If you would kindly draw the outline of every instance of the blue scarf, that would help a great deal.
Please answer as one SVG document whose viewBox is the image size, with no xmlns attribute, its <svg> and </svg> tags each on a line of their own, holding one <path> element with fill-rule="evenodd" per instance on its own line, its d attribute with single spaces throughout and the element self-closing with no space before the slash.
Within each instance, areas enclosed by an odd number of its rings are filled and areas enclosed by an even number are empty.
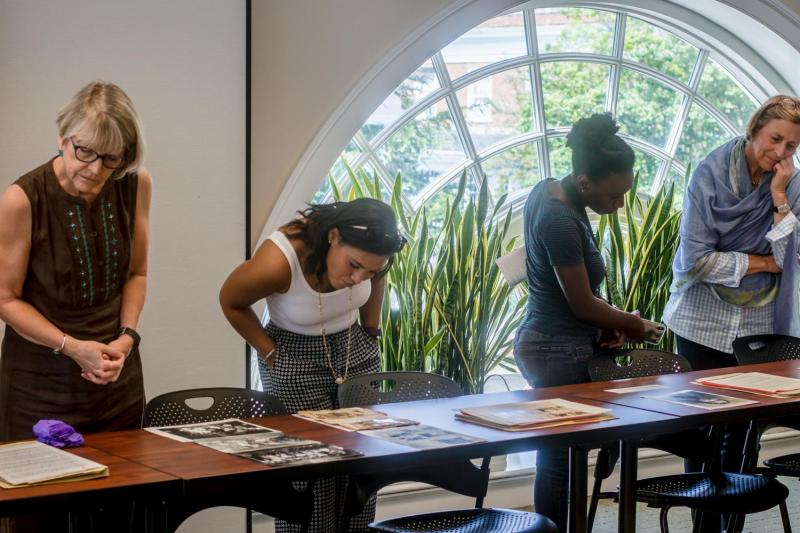
<svg viewBox="0 0 800 533">
<path fill-rule="evenodd" d="M 770 253 L 770 244 L 764 237 L 773 225 L 773 204 L 769 186 L 772 174 L 766 172 L 759 186 L 753 189 L 744 153 L 745 139 L 740 137 L 729 142 L 710 153 L 699 165 L 693 174 L 686 193 L 681 231 L 681 241 L 673 263 L 673 279 L 672 292 L 679 293 L 700 282 L 705 274 L 712 269 L 719 257 L 718 253 L 734 251 L 762 255 Z M 800 248 L 797 242 L 800 232 L 794 231 L 787 246 L 782 275 L 763 273 L 745 276 L 737 287 L 726 287 L 716 284 L 706 284 L 716 296 L 729 303 L 745 307 L 762 306 L 776 300 L 775 331 L 800 336 L 800 303 L 798 291 L 800 280 L 800 264 L 797 253 Z M 800 180 L 796 169 L 787 187 L 788 204 L 797 212 L 800 196 Z"/>
</svg>

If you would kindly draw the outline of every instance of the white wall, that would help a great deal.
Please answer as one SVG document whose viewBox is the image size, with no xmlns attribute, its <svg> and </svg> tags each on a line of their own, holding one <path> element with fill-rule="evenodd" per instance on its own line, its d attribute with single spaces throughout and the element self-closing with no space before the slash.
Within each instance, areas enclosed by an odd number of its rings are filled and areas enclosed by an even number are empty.
<svg viewBox="0 0 800 533">
<path fill-rule="evenodd" d="M 146 163 L 154 178 L 148 298 L 140 325 L 147 397 L 171 390 L 214 385 L 243 386 L 245 374 L 243 344 L 221 314 L 216 297 L 224 276 L 244 257 L 245 55 L 245 0 L 135 0 L 72 0 L 68 2 L 37 0 L 0 0 L 0 184 L 3 188 L 24 173 L 56 153 L 55 113 L 83 84 L 98 78 L 116 82 L 130 95 L 142 119 L 148 144 Z M 238 510 L 233 514 L 216 512 L 188 523 L 183 531 L 243 531 L 243 512 Z"/>
</svg>

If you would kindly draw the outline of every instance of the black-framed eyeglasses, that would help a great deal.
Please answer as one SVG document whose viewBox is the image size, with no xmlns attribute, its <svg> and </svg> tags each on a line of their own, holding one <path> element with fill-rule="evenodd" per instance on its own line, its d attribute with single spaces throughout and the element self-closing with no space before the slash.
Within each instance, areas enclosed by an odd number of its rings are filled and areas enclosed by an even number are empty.
<svg viewBox="0 0 800 533">
<path fill-rule="evenodd" d="M 76 144 L 72 138 L 70 138 L 75 153 L 75 157 L 80 161 L 84 163 L 92 163 L 98 159 L 102 159 L 102 164 L 106 169 L 117 170 L 125 164 L 126 160 L 125 158 L 117 155 L 107 154 L 99 154 L 95 151 L 89 148 L 82 146 Z"/>
</svg>

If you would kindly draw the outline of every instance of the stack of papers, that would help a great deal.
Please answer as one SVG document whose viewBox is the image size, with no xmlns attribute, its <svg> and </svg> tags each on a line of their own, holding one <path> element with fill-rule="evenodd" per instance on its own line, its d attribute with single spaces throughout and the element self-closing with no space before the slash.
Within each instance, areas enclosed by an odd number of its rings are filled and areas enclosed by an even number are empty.
<svg viewBox="0 0 800 533">
<path fill-rule="evenodd" d="M 562 399 L 551 399 L 526 402 L 499 404 L 495 405 L 461 409 L 454 415 L 457 419 L 502 430 L 513 431 L 522 431 L 571 424 L 595 422 L 609 420 L 614 418 L 610 409 L 570 401 Z"/>
<path fill-rule="evenodd" d="M 36 441 L 27 441 L 0 446 L 0 488 L 14 488 L 70 481 L 76 481 L 108 476 L 108 470 L 106 466 Z"/>
<path fill-rule="evenodd" d="M 418 424 L 418 421 L 391 417 L 381 412 L 361 407 L 353 407 L 331 410 L 316 410 L 298 411 L 294 416 L 323 424 L 351 431 L 371 430 L 392 427 L 398 427 Z"/>
<path fill-rule="evenodd" d="M 728 374 L 698 379 L 696 383 L 707 386 L 768 395 L 785 396 L 789 397 L 800 396 L 800 379 L 773 375 L 759 372 L 745 372 Z"/>
<path fill-rule="evenodd" d="M 199 445 L 259 462 L 271 466 L 280 466 L 324 462 L 342 458 L 361 456 L 360 452 L 345 449 L 338 446 L 325 444 L 321 442 L 288 435 L 273 429 L 235 419 L 228 419 L 219 421 L 155 428 L 145 428 L 151 432 L 180 442 L 193 442 Z"/>
</svg>

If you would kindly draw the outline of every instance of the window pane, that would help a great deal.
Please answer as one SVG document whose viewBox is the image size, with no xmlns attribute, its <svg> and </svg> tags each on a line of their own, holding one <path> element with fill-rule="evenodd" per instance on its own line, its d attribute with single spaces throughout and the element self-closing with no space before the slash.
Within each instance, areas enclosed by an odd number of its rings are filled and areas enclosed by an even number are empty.
<svg viewBox="0 0 800 533">
<path fill-rule="evenodd" d="M 523 17 L 521 12 L 493 18 L 483 23 L 461 36 L 441 51 L 444 60 L 446 64 L 449 75 L 452 80 L 488 64 L 503 60 L 526 55 L 527 51 Z"/>
<path fill-rule="evenodd" d="M 726 115 L 739 129 L 742 135 L 751 114 L 758 108 L 755 100 L 718 64 L 709 58 L 704 68 L 698 89 L 698 93 Z"/>
<path fill-rule="evenodd" d="M 670 168 L 669 177 L 669 181 L 675 184 L 675 188 L 673 204 L 673 209 L 681 209 L 683 205 L 684 196 L 689 177 L 674 165 Z"/>
<path fill-rule="evenodd" d="M 358 168 L 353 169 L 359 180 L 362 185 L 366 183 L 373 184 L 378 174 L 374 166 L 371 163 L 367 162 Z M 352 187 L 352 182 L 348 177 L 338 181 L 340 191 L 344 200 L 349 200 Z M 391 192 L 391 187 L 378 177 L 380 184 L 381 198 L 387 202 L 390 200 Z M 333 197 L 328 200 L 332 201 Z"/>
<path fill-rule="evenodd" d="M 361 132 L 367 140 L 371 140 L 386 127 L 394 123 L 402 114 L 429 94 L 440 87 L 439 83 L 430 60 L 428 60 L 413 73 L 388 96 L 361 128 Z"/>
<path fill-rule="evenodd" d="M 571 52 L 583 52 L 610 55 L 612 51 L 616 15 L 608 12 L 588 9 L 570 9 L 547 8 L 535 10 L 535 15 L 538 49 L 540 53 Z"/>
<path fill-rule="evenodd" d="M 311 204 L 325 203 L 329 201 L 328 195 L 331 191 L 330 180 L 331 176 L 330 174 L 325 177 L 319 189 L 315 194 L 311 200 Z"/>
<path fill-rule="evenodd" d="M 421 190 L 445 171 L 464 161 L 465 155 L 445 101 L 441 99 L 438 103 L 420 113 L 394 134 L 379 148 L 377 155 L 393 178 L 398 172 L 402 175 L 404 191 L 414 199 Z"/>
<path fill-rule="evenodd" d="M 637 149 L 634 149 L 636 159 L 634 165 L 634 174 L 638 172 L 639 176 L 638 188 L 637 190 L 648 194 L 652 192 L 652 187 L 655 181 L 658 170 L 660 166 L 660 159 L 654 156 Z"/>
<path fill-rule="evenodd" d="M 622 131 L 633 137 L 637 137 L 659 147 L 665 146 L 679 107 L 682 97 L 678 92 L 647 76 L 626 69 L 621 73 L 617 109 L 617 117 Z"/>
<path fill-rule="evenodd" d="M 572 169 L 571 156 L 571 150 L 566 146 L 566 137 L 559 137 L 555 138 L 548 138 L 547 144 L 551 170 L 549 177 L 560 178 L 570 173 Z"/>
<path fill-rule="evenodd" d="M 604 111 L 608 81 L 609 67 L 603 65 L 585 62 L 565 61 L 541 64 L 541 72 L 544 100 L 545 116 L 547 128 L 562 127 L 570 127 L 576 120 Z"/>
<path fill-rule="evenodd" d="M 524 190 L 529 188 L 539 181 L 539 170 L 538 153 L 536 143 L 528 143 L 505 151 L 482 162 L 484 173 L 489 184 L 489 190 L 495 199 L 506 193 L 510 195 L 520 190 Z"/>
<path fill-rule="evenodd" d="M 429 231 L 434 233 L 441 229 L 444 223 L 448 201 L 448 199 L 451 206 L 457 192 L 461 174 L 458 174 L 443 188 L 426 200 L 424 206 L 426 213 L 429 226 Z M 460 206 L 465 206 L 469 198 L 477 196 L 477 188 L 473 170 L 469 169 L 464 194 Z"/>
<path fill-rule="evenodd" d="M 345 148 L 330 170 L 330 172 L 337 180 L 346 174 L 346 167 L 344 161 L 352 168 L 354 163 L 361 152 L 355 142 L 351 141 Z"/>
<path fill-rule="evenodd" d="M 636 18 L 628 16 L 626 24 L 626 31 L 623 55 L 626 58 L 649 66 L 683 82 L 688 83 L 692 71 L 698 54 L 698 49 L 685 41 L 665 30 Z"/>
<path fill-rule="evenodd" d="M 676 158 L 685 164 L 691 164 L 693 168 L 714 149 L 733 137 L 721 127 L 717 121 L 697 104 L 693 104 L 686 121 L 676 153 Z"/>
<path fill-rule="evenodd" d="M 531 87 L 528 67 L 505 71 L 477 81 L 456 93 L 459 102 L 476 150 L 480 152 L 487 147 L 505 139 L 532 130 L 531 111 Z"/>
</svg>

